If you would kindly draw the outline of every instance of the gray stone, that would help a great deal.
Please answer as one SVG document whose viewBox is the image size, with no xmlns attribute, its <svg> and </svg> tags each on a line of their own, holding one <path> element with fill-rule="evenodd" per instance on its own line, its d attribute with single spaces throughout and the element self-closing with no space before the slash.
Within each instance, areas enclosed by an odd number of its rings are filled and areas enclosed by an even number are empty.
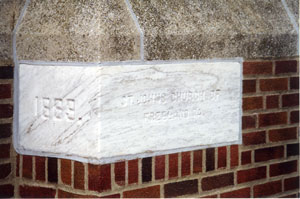
<svg viewBox="0 0 300 199">
<path fill-rule="evenodd" d="M 280 0 L 205 0 L 194 0 L 166 1 L 154 0 L 150 1 L 130 0 L 134 11 L 143 30 L 145 35 L 145 58 L 149 60 L 216 58 L 231 57 L 258 58 L 295 56 L 297 53 L 298 37 Z"/>
<path fill-rule="evenodd" d="M 28 7 L 26 14 L 21 24 L 17 37 L 17 48 L 19 59 L 53 61 L 69 61 L 92 62 L 124 60 L 135 60 L 140 58 L 140 42 L 139 33 L 124 1 L 84 0 L 77 1 L 67 0 L 63 1 L 57 0 L 52 1 L 36 0 L 32 0 Z"/>
<path fill-rule="evenodd" d="M 298 25 L 299 28 L 299 0 L 286 0 L 286 2 L 288 6 L 289 9 L 293 15 Z"/>
<path fill-rule="evenodd" d="M 12 58 L 12 32 L 14 24 L 14 1 L 8 0 L 4 0 L 0 1 L 0 51 L 0 60 L 1 64 L 5 64 L 11 62 Z"/>
</svg>

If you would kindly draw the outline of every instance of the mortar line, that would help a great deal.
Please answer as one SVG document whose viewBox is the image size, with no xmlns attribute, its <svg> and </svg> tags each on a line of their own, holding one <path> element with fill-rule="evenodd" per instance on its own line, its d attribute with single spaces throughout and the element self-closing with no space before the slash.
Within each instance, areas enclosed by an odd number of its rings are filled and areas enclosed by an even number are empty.
<svg viewBox="0 0 300 199">
<path fill-rule="evenodd" d="M 155 157 L 157 156 L 153 156 L 151 159 L 152 163 L 151 161 L 151 182 L 155 181 Z"/>
<path fill-rule="evenodd" d="M 128 167 L 128 161 L 125 161 L 125 186 L 128 186 L 128 172 L 129 174 Z"/>
<path fill-rule="evenodd" d="M 75 161 L 71 160 L 71 186 L 74 190 L 74 162 Z"/>
<path fill-rule="evenodd" d="M 178 169 L 178 173 L 177 174 L 178 178 L 181 178 L 182 177 L 181 173 L 182 175 L 182 152 L 179 152 L 178 155 L 178 163 L 177 161 Z"/>
<path fill-rule="evenodd" d="M 58 175 L 58 184 L 63 184 L 63 182 L 61 178 L 61 159 L 57 159 L 57 163 Z"/>
<path fill-rule="evenodd" d="M 142 160 L 140 157 L 138 160 L 138 183 L 136 184 L 140 185 L 143 184 L 142 177 Z"/>
<path fill-rule="evenodd" d="M 113 192 L 116 188 L 115 175 L 115 171 L 114 173 L 115 169 L 115 163 L 111 163 L 110 166 L 111 164 L 110 168 L 111 172 L 111 177 L 110 175 L 111 179 L 111 189 Z"/>
<path fill-rule="evenodd" d="M 32 180 L 36 181 L 36 171 L 35 173 L 36 169 L 36 156 L 33 156 L 32 159 Z"/>
<path fill-rule="evenodd" d="M 84 163 L 84 189 L 87 190 L 88 190 L 88 164 L 86 163 Z"/>
<path fill-rule="evenodd" d="M 166 154 L 165 157 L 165 176 L 164 180 L 168 180 L 169 178 L 169 154 Z"/>
</svg>

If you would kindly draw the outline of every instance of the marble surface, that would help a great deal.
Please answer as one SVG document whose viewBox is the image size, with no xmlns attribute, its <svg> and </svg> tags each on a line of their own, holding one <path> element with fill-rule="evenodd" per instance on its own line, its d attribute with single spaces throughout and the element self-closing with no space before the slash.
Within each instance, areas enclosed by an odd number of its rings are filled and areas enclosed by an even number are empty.
<svg viewBox="0 0 300 199">
<path fill-rule="evenodd" d="M 21 153 L 69 158 L 86 162 L 101 163 L 113 162 L 121 160 L 189 150 L 240 142 L 241 126 L 241 63 L 237 61 L 217 61 L 215 62 L 197 62 L 135 63 L 123 65 L 97 66 L 71 66 L 24 64 L 20 64 L 19 83 L 18 119 L 15 131 L 15 148 Z"/>
</svg>

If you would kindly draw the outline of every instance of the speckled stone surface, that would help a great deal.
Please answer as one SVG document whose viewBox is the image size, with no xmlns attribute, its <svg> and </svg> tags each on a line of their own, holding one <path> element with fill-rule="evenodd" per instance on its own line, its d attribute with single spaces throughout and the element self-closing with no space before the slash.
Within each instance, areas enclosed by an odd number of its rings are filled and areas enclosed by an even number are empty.
<svg viewBox="0 0 300 199">
<path fill-rule="evenodd" d="M 134 12 L 145 35 L 144 42 L 145 47 L 144 51 L 146 60 L 167 60 L 242 57 L 246 59 L 257 58 L 282 57 L 297 56 L 298 37 L 280 0 L 198 0 L 164 1 L 154 0 L 150 1 L 130 0 Z M 96 1 L 90 0 L 73 1 L 69 0 L 57 1 L 31 0 L 27 13 L 20 27 L 17 38 L 19 59 L 31 60 L 96 62 L 107 61 L 133 60 L 140 59 L 140 35 L 127 7 L 124 1 Z M 11 32 L 25 0 L 1 0 L 0 5 L 0 62 L 12 60 L 12 37 Z M 287 4 L 298 23 L 299 9 L 298 0 L 286 0 Z"/>
<path fill-rule="evenodd" d="M 193 0 L 169 1 L 154 0 L 150 1 L 130 0 L 131 4 L 145 35 L 145 58 L 149 60 L 184 59 L 218 58 L 233 57 L 255 58 L 295 56 L 297 52 L 297 35 L 280 0 Z"/>
<path fill-rule="evenodd" d="M 1 63 L 5 64 L 5 62 L 11 62 L 12 58 L 12 33 L 14 21 L 14 5 L 15 7 L 14 1 L 10 0 L 1 0 L 0 3 L 0 57 Z"/>
<path fill-rule="evenodd" d="M 294 15 L 294 17 L 299 27 L 299 0 L 286 0 L 286 2 L 288 6 L 288 7 L 293 15 Z"/>
<path fill-rule="evenodd" d="M 140 58 L 140 35 L 128 10 L 124 1 L 120 0 L 116 1 L 95 0 L 81 0 L 77 1 L 69 0 L 55 0 L 51 1 L 39 0 L 31 0 L 17 35 L 17 48 L 19 59 L 32 60 L 57 61 L 69 61 L 92 62 L 123 60 L 135 60 Z"/>
</svg>

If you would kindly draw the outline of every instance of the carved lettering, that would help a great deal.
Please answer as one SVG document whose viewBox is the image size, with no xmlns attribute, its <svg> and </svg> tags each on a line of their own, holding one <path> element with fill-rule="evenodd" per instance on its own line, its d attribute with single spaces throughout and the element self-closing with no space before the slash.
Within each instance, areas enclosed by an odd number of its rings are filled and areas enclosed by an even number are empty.
<svg viewBox="0 0 300 199">
<path fill-rule="evenodd" d="M 46 97 L 40 97 L 36 96 L 35 99 L 35 108 L 34 112 L 36 117 L 40 117 L 45 120 L 64 121 L 66 121 L 71 122 L 75 120 L 75 100 L 73 99 L 52 98 Z"/>
</svg>

